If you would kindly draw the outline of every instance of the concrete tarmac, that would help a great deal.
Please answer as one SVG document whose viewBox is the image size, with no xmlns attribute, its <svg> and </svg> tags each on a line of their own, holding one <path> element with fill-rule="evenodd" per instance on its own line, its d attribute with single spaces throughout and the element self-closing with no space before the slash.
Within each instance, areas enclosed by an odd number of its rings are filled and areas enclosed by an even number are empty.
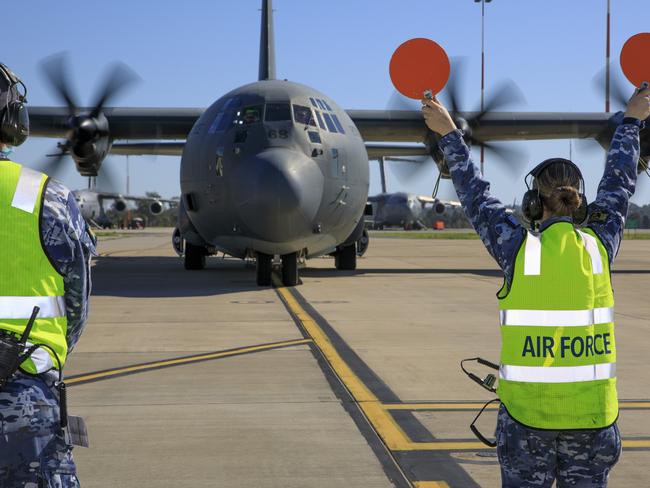
<svg viewBox="0 0 650 488">
<path fill-rule="evenodd" d="M 303 284 L 295 288 L 257 288 L 252 266 L 236 259 L 209 258 L 207 270 L 186 272 L 170 246 L 171 229 L 155 229 L 102 238 L 94 269 L 90 321 L 68 364 L 70 412 L 86 418 L 92 448 L 74 450 L 83 487 L 409 487 L 496 487 L 501 484 L 494 451 L 479 444 L 468 428 L 479 407 L 492 396 L 461 374 L 458 364 L 462 358 L 479 356 L 498 361 L 499 333 L 496 293 L 502 281 L 500 272 L 479 241 L 439 240 L 373 239 L 356 272 L 337 272 L 331 258 L 312 259 L 301 273 Z M 611 475 L 611 487 L 645 487 L 650 450 L 650 376 L 646 371 L 647 346 L 650 338 L 650 302 L 646 299 L 650 267 L 650 241 L 625 241 L 612 273 L 616 299 L 619 394 L 622 407 L 619 424 L 625 441 L 624 454 Z M 493 434 L 496 411 L 488 409 L 479 423 L 484 434 Z"/>
</svg>

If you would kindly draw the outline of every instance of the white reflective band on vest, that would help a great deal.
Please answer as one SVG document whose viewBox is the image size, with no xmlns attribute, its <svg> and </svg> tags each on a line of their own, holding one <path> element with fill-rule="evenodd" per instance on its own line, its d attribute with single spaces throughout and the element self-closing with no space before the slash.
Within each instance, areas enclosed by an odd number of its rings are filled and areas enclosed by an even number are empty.
<svg viewBox="0 0 650 488">
<path fill-rule="evenodd" d="M 583 243 L 586 249 L 590 256 L 592 264 L 592 270 L 593 274 L 601 274 L 603 271 L 602 258 L 598 248 L 598 245 L 595 238 L 593 236 L 578 230 L 578 234 L 582 237 Z"/>
<path fill-rule="evenodd" d="M 525 243 L 524 260 L 524 275 L 540 275 L 541 271 L 541 241 L 540 237 L 529 232 Z"/>
<path fill-rule="evenodd" d="M 22 210 L 29 213 L 33 213 L 37 202 L 42 177 L 42 173 L 33 170 L 26 167 L 22 166 L 18 183 L 12 201 L 12 207 Z"/>
<path fill-rule="evenodd" d="M 610 379 L 616 377 L 616 363 L 601 364 L 578 366 L 548 367 L 540 367 L 501 365 L 499 373 L 500 379 L 511 381 L 523 382 L 546 383 L 557 383 L 580 382 Z"/>
<path fill-rule="evenodd" d="M 51 318 L 62 317 L 66 315 L 66 310 L 64 297 L 17 297 L 0 297 L 0 319 L 30 319 L 34 306 L 38 306 L 40 309 L 37 318 Z"/>
<path fill-rule="evenodd" d="M 501 326 L 546 326 L 553 327 L 576 326 L 585 326 L 610 323 L 614 321 L 614 307 L 608 308 L 598 308 L 590 310 L 501 310 L 500 315 Z"/>
<path fill-rule="evenodd" d="M 524 256 L 524 275 L 541 275 L 541 237 L 528 232 L 528 234 L 525 245 Z M 593 274 L 601 274 L 603 271 L 602 257 L 599 251 L 596 239 L 592 236 L 577 229 L 577 233 L 582 237 L 582 242 L 590 257 L 592 264 L 592 270 Z"/>
<path fill-rule="evenodd" d="M 31 359 L 36 369 L 38 374 L 48 371 L 54 367 L 51 357 L 47 350 L 43 348 L 37 348 L 31 355 L 29 359 Z M 34 345 L 27 341 L 26 345 L 26 349 Z"/>
</svg>

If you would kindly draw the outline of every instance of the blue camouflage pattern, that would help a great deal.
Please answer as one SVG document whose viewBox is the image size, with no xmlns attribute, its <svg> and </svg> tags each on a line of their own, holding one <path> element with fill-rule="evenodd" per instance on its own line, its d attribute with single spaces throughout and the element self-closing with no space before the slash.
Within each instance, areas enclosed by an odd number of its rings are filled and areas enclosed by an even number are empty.
<svg viewBox="0 0 650 488">
<path fill-rule="evenodd" d="M 457 130 L 450 133 L 441 138 L 439 145 L 445 156 L 457 194 L 465 213 L 487 249 L 503 271 L 508 287 L 512 283 L 514 263 L 519 249 L 525 238 L 527 229 L 514 214 L 507 212 L 504 204 L 490 194 L 490 183 L 483 179 L 479 169 L 473 164 L 470 154 L 470 150 L 463 139 L 461 131 Z M 639 127 L 633 124 L 622 124 L 617 127 L 608 152 L 605 171 L 599 185 L 596 200 L 589 205 L 586 225 L 594 231 L 606 248 L 611 265 L 618 251 L 623 234 L 630 198 L 634 193 L 637 174 L 636 169 L 639 156 Z M 559 220 L 572 221 L 566 217 L 557 217 L 546 220 L 540 227 L 540 231 Z"/>
<path fill-rule="evenodd" d="M 42 212 L 42 238 L 47 255 L 64 278 L 66 311 L 68 324 L 67 333 L 68 354 L 72 351 L 85 327 L 88 314 L 88 303 L 91 290 L 90 263 L 91 257 L 96 255 L 96 244 L 94 236 L 82 216 L 73 194 L 57 180 L 48 180 Z"/>
<path fill-rule="evenodd" d="M 59 379 L 55 370 L 37 376 L 24 374 L 19 370 L 0 391 L 0 486 L 10 488 L 75 488 L 79 486 L 72 454 L 72 446 L 60 425 L 58 393 L 53 383 Z M 46 187 L 41 218 L 41 231 L 45 252 L 64 279 L 66 312 L 68 322 L 67 341 L 69 352 L 74 348 L 85 326 L 88 313 L 88 302 L 91 289 L 90 272 L 90 258 L 96 254 L 95 239 L 81 215 L 72 193 L 57 181 L 49 180 Z"/>
<path fill-rule="evenodd" d="M 79 486 L 76 474 L 76 468 L 72 458 L 72 446 L 64 430 L 60 429 L 58 394 L 51 375 L 32 376 L 17 372 L 0 392 L 0 486 L 8 488 L 75 488 Z"/>
<path fill-rule="evenodd" d="M 497 453 L 500 462 L 503 488 L 550 488 L 557 477 L 557 487 L 605 488 L 611 468 L 618 462 L 621 452 L 621 438 L 617 424 L 603 429 L 550 431 L 529 428 L 514 420 L 502 404 L 499 410 L 496 433 Z"/>
</svg>

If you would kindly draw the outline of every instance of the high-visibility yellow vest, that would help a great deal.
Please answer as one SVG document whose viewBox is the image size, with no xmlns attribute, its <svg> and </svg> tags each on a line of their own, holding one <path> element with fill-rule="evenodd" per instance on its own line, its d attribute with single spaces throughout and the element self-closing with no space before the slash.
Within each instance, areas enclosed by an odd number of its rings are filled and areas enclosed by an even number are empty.
<svg viewBox="0 0 650 488">
<path fill-rule="evenodd" d="M 67 324 L 63 278 L 49 260 L 42 243 L 40 225 L 43 195 L 47 177 L 43 174 L 10 161 L 0 161 L 0 329 L 21 335 L 25 328 L 35 305 L 41 308 L 28 339 L 28 345 L 45 344 L 54 350 L 63 367 L 68 350 L 66 340 Z M 46 348 L 39 348 L 20 366 L 24 371 L 35 374 L 59 367 L 54 355 Z"/>
<path fill-rule="evenodd" d="M 610 426 L 618 418 L 618 404 L 616 388 L 616 348 L 614 334 L 614 298 L 611 286 L 607 251 L 591 229 L 576 230 L 570 222 L 558 222 L 550 226 L 539 235 L 528 234 L 516 258 L 513 280 L 509 290 L 505 285 L 499 293 L 502 346 L 498 394 L 511 416 L 522 424 L 535 428 L 558 430 L 563 429 L 591 429 Z"/>
</svg>

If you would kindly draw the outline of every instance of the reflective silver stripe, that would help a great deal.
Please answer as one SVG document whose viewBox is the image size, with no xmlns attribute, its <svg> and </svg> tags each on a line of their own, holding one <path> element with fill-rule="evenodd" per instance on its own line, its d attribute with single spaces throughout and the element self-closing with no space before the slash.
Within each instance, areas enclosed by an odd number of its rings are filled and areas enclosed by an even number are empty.
<svg viewBox="0 0 650 488">
<path fill-rule="evenodd" d="M 66 315 L 66 310 L 64 297 L 21 297 L 0 297 L 0 319 L 30 319 L 34 306 L 38 306 L 40 310 L 37 318 L 51 318 L 62 317 Z"/>
<path fill-rule="evenodd" d="M 42 173 L 38 172 L 26 167 L 22 166 L 18 183 L 12 201 L 12 207 L 22 210 L 29 213 L 33 213 L 37 202 L 42 177 Z"/>
<path fill-rule="evenodd" d="M 603 270 L 602 258 L 598 248 L 597 240 L 592 236 L 588 234 L 578 230 L 577 232 L 581 237 L 586 250 L 590 256 L 592 264 L 592 270 L 593 274 L 601 274 Z"/>
<path fill-rule="evenodd" d="M 32 353 L 30 357 L 36 369 L 36 372 L 40 374 L 50 370 L 54 367 L 51 356 L 47 350 L 43 348 L 38 348 Z M 26 344 L 28 350 L 33 344 L 28 342 Z"/>
<path fill-rule="evenodd" d="M 547 326 L 551 327 L 570 326 L 585 326 L 599 324 L 609 323 L 614 321 L 614 307 L 608 308 L 599 308 L 588 310 L 521 310 L 513 309 L 500 311 L 500 317 L 501 325 L 516 326 Z"/>
<path fill-rule="evenodd" d="M 560 367 L 536 367 L 505 365 L 501 365 L 499 375 L 501 379 L 512 381 L 524 382 L 547 383 L 558 383 L 581 382 L 608 379 L 616 377 L 616 363 L 604 363 L 606 364 Z"/>
<path fill-rule="evenodd" d="M 540 275 L 541 269 L 541 241 L 540 237 L 529 232 L 525 243 L 524 258 L 524 275 Z"/>
</svg>

